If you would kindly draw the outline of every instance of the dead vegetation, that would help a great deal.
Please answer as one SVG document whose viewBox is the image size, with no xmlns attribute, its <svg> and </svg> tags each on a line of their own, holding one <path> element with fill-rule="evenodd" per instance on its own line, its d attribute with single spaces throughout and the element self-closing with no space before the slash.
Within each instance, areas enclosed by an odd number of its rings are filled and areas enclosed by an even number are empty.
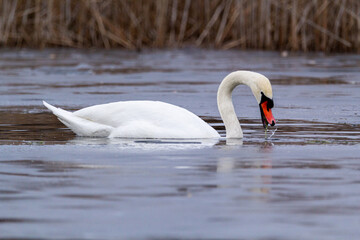
<svg viewBox="0 0 360 240">
<path fill-rule="evenodd" d="M 117 47 L 131 49 L 173 47 L 180 47 L 186 45 L 194 45 L 203 47 L 251 49 L 319 51 L 327 51 L 360 52 L 360 0 L 201 0 L 39 0 L 0 0 L 0 47 L 30 47 L 41 48 L 45 47 L 106 48 Z"/>
</svg>

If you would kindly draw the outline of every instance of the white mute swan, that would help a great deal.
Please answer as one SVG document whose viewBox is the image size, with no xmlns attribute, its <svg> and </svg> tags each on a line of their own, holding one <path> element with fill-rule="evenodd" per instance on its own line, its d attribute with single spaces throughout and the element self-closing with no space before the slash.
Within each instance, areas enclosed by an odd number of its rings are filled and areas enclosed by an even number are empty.
<svg viewBox="0 0 360 240">
<path fill-rule="evenodd" d="M 43 101 L 43 104 L 63 123 L 79 136 L 99 137 L 145 138 L 219 138 L 220 136 L 217 131 L 200 118 L 191 112 L 183 108 L 167 103 L 156 101 L 124 101 L 92 106 L 73 112 L 69 112 L 51 105 Z M 219 87 L 217 95 L 218 108 L 226 129 L 226 138 L 243 138 L 243 133 L 240 124 L 235 112 L 232 101 L 232 92 L 235 87 L 240 84 L 244 84 L 250 87 L 259 105 L 264 128 L 269 124 L 275 126 L 275 120 L 270 109 L 273 107 L 272 92 L 270 81 L 264 76 L 258 73 L 247 71 L 237 71 L 231 73 L 224 78 Z"/>
</svg>

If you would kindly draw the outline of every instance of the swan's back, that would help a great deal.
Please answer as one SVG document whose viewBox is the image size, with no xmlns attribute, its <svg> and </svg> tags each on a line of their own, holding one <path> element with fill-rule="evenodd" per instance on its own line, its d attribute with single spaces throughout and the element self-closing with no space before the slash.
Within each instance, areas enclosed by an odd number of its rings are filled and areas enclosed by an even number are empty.
<svg viewBox="0 0 360 240">
<path fill-rule="evenodd" d="M 197 116 L 186 109 L 167 103 L 156 101 L 126 101 L 122 102 L 117 102 L 92 106 L 77 111 L 71 114 L 76 118 L 87 121 L 89 126 L 91 122 L 101 126 L 105 126 L 111 130 L 105 130 L 109 133 L 101 132 L 109 137 L 138 138 L 218 138 L 219 134 L 205 122 Z M 75 131 L 70 124 L 66 124 L 62 117 L 54 113 L 70 128 L 79 135 L 86 136 L 92 135 L 87 132 L 84 134 Z M 54 111 L 48 107 L 50 110 Z"/>
<path fill-rule="evenodd" d="M 75 112 L 74 115 L 97 122 L 99 122 L 114 127 L 118 127 L 123 125 L 130 124 L 135 121 L 146 121 L 151 122 L 157 125 L 170 124 L 179 124 L 184 121 L 191 121 L 198 117 L 186 109 L 167 103 L 156 101 L 122 101 L 120 102 L 116 102 L 105 104 L 96 105 L 84 108 Z"/>
</svg>

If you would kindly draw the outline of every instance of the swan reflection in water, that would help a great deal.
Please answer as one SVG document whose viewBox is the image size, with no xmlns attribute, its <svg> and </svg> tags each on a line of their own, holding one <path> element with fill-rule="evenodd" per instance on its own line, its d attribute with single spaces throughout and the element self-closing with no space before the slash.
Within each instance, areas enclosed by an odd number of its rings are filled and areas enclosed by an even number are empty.
<svg viewBox="0 0 360 240">
<path fill-rule="evenodd" d="M 269 194 L 271 191 L 272 176 L 271 172 L 272 168 L 272 159 L 270 158 L 268 153 L 270 153 L 274 144 L 271 142 L 267 141 L 260 145 L 259 152 L 261 153 L 261 157 L 253 159 L 245 159 L 238 157 L 231 156 L 219 157 L 216 164 L 216 173 L 223 174 L 231 174 L 240 170 L 238 169 L 247 169 L 252 172 L 251 174 L 252 178 L 248 180 L 250 184 L 247 184 L 247 190 L 251 192 L 256 193 Z M 264 195 L 254 195 L 255 199 L 263 200 Z M 257 169 L 261 169 L 260 174 L 257 174 L 252 171 Z M 233 144 L 228 146 L 236 146 L 234 142 L 231 143 Z"/>
<path fill-rule="evenodd" d="M 74 145 L 111 145 L 116 146 L 123 149 L 133 149 L 156 150 L 171 150 L 169 149 L 178 150 L 210 148 L 216 146 L 224 147 L 228 149 L 236 149 L 241 146 L 242 146 L 244 142 L 242 138 L 226 138 L 192 139 L 142 139 L 120 138 L 103 138 L 81 137 L 76 136 L 72 139 L 67 141 L 67 144 Z M 265 141 L 261 147 L 265 149 L 274 145 L 271 141 Z M 260 139 L 256 139 L 257 142 Z"/>
<path fill-rule="evenodd" d="M 175 150 L 196 149 L 209 148 L 219 143 L 219 139 L 141 139 L 119 138 L 100 138 L 80 137 L 76 137 L 73 139 L 68 141 L 67 143 L 77 145 L 110 145 L 115 146 L 122 149 L 132 149 L 155 150 Z"/>
</svg>

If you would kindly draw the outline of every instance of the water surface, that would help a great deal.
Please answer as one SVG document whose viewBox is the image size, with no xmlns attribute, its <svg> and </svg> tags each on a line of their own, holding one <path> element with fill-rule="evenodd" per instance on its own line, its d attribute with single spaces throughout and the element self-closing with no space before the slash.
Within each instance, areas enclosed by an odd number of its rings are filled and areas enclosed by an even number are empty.
<svg viewBox="0 0 360 240">
<path fill-rule="evenodd" d="M 0 227 L 0 239 L 265 239 L 356 239 L 360 234 L 360 158 L 360 126 L 359 122 L 360 82 L 360 57 L 356 55 L 291 54 L 285 58 L 274 52 L 215 51 L 190 49 L 181 50 L 133 52 L 125 51 L 91 51 L 46 49 L 42 51 L 24 50 L 1 50 L 0 59 Z M 244 137 L 243 141 L 209 140 L 197 139 L 193 140 L 103 139 L 76 137 L 41 105 L 42 100 L 69 110 L 74 110 L 95 104 L 126 100 L 161 100 L 184 107 L 200 116 L 224 136 L 224 127 L 217 111 L 216 94 L 219 83 L 226 74 L 237 69 L 253 70 L 265 74 L 272 81 L 275 106 L 273 113 L 277 120 L 276 133 L 272 136 L 273 127 L 265 136 L 260 119 L 259 108 L 249 89 L 243 86 L 236 89 L 233 97 L 236 111 L 243 127 Z"/>
</svg>

